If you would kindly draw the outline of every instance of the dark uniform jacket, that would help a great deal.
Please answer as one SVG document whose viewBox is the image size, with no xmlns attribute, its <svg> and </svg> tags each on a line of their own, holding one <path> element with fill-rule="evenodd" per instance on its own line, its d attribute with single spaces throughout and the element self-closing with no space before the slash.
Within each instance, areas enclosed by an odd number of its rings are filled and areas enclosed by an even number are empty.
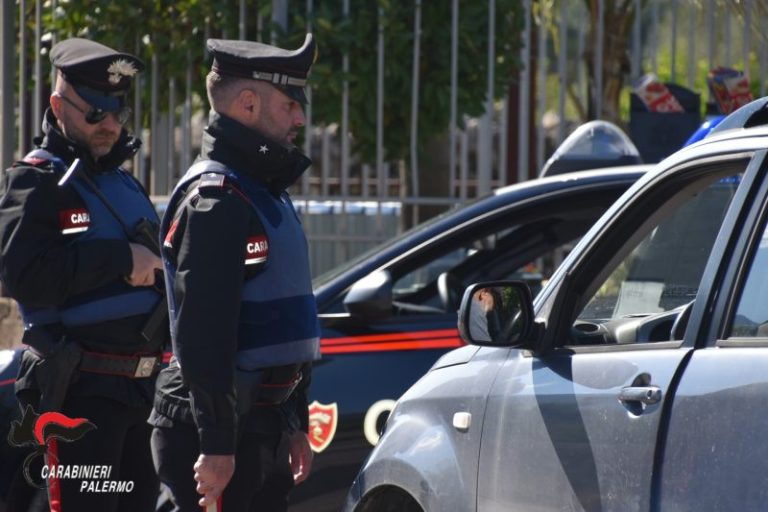
<svg viewBox="0 0 768 512">
<path fill-rule="evenodd" d="M 175 259 L 174 264 L 180 274 L 195 268 L 195 292 L 187 295 L 182 279 L 174 280 L 176 303 L 183 306 L 184 316 L 176 334 L 176 345 L 185 344 L 184 380 L 175 358 L 160 374 L 155 406 L 150 422 L 157 426 L 172 426 L 173 421 L 195 422 L 200 433 L 201 451 L 207 454 L 229 454 L 235 452 L 237 428 L 258 432 L 307 430 L 308 418 L 306 389 L 309 383 L 309 364 L 304 369 L 304 379 L 287 402 L 274 406 L 260 406 L 239 420 L 235 408 L 234 379 L 241 297 L 244 283 L 263 269 L 265 264 L 243 265 L 244 241 L 264 236 L 265 230 L 251 204 L 233 187 L 197 187 L 199 180 L 194 180 L 186 187 L 186 193 L 196 189 L 198 194 L 190 200 L 180 200 L 179 212 L 167 212 L 166 215 L 176 215 L 175 224 L 165 241 Z M 228 117 L 213 113 L 204 135 L 200 159 L 216 161 L 266 186 L 278 198 L 309 166 L 310 161 L 294 149 L 290 150 L 276 144 Z M 188 251 L 185 241 L 196 237 L 206 239 L 208 251 Z M 269 254 L 269 257 L 290 258 L 290 255 Z M 272 151 L 259 151 L 267 143 Z"/>
<path fill-rule="evenodd" d="M 66 138 L 57 127 L 55 115 L 48 109 L 43 124 L 44 135 L 38 146 L 62 161 L 56 164 L 41 158 L 27 158 L 7 169 L 0 204 L 0 271 L 6 292 L 19 302 L 33 308 L 55 307 L 121 283 L 132 272 L 132 256 L 127 236 L 113 239 L 81 239 L 81 233 L 62 233 L 61 213 L 73 211 L 87 211 L 86 203 L 72 185 L 58 186 L 64 170 L 77 158 L 81 159 L 78 171 L 89 173 L 93 176 L 103 172 L 112 172 L 140 148 L 140 141 L 123 132 L 110 153 L 94 161 L 89 151 Z M 65 328 L 57 324 L 46 326 L 44 335 L 58 344 L 63 339 L 75 342 L 88 351 L 117 354 L 158 353 L 168 342 L 167 334 L 157 335 L 151 347 L 140 334 L 149 314 L 140 314 L 105 321 Z M 151 404 L 155 378 L 130 379 L 123 376 L 76 372 L 68 392 L 80 396 L 95 396 L 108 397 L 129 405 L 144 406 Z M 39 358 L 30 351 L 25 351 L 16 387 L 17 391 L 36 389 L 35 364 Z M 26 331 L 24 341 L 44 356 L 52 347 L 42 339 L 39 332 Z M 151 203 L 139 183 L 130 177 L 130 186 L 139 189 L 151 208 Z M 166 326 L 158 332 L 168 331 Z"/>
</svg>

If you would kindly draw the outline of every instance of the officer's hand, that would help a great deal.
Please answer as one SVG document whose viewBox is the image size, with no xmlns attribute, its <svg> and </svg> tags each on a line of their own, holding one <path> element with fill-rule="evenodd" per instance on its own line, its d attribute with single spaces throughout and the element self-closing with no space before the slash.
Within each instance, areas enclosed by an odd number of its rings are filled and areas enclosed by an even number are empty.
<svg viewBox="0 0 768 512">
<path fill-rule="evenodd" d="M 304 481 L 309 475 L 313 459 L 313 455 L 307 434 L 302 431 L 297 431 L 292 436 L 290 440 L 290 462 L 295 483 L 298 484 Z"/>
<path fill-rule="evenodd" d="M 215 503 L 229 482 L 234 472 L 235 464 L 235 459 L 234 455 L 209 455 L 201 454 L 193 467 L 195 472 L 194 477 L 197 482 L 196 492 L 205 496 L 199 500 L 199 505 L 204 508 Z"/>
<path fill-rule="evenodd" d="M 155 269 L 162 269 L 162 264 L 161 259 L 149 249 L 140 244 L 130 243 L 133 266 L 130 276 L 126 277 L 126 281 L 132 286 L 151 286 L 155 284 Z"/>
</svg>

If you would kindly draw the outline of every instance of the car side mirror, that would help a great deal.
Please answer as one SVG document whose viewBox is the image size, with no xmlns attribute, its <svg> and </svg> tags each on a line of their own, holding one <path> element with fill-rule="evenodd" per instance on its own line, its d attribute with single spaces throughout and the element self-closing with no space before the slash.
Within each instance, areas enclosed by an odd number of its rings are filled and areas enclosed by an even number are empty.
<svg viewBox="0 0 768 512">
<path fill-rule="evenodd" d="M 459 311 L 458 328 L 461 338 L 468 343 L 483 346 L 517 346 L 526 340 L 534 324 L 533 300 L 528 285 L 520 281 L 497 281 L 472 284 L 465 290 Z"/>
<path fill-rule="evenodd" d="M 354 283 L 343 300 L 344 306 L 351 315 L 358 316 L 368 319 L 381 319 L 392 315 L 393 299 L 393 284 L 391 273 L 386 270 L 380 270 L 372 273 Z"/>
</svg>

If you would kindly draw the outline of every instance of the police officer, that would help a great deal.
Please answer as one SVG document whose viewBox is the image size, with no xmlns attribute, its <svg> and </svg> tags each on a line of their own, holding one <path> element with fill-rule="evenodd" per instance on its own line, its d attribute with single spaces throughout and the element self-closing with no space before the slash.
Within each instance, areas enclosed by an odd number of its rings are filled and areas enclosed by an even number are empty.
<svg viewBox="0 0 768 512">
<path fill-rule="evenodd" d="M 49 443 L 47 461 L 56 461 L 68 473 L 56 473 L 47 480 L 51 510 L 75 511 L 154 510 L 159 488 L 149 449 L 151 428 L 146 424 L 162 354 L 168 335 L 166 302 L 155 284 L 155 274 L 162 266 L 159 256 L 152 251 L 151 225 L 157 234 L 158 217 L 142 186 L 119 165 L 136 153 L 141 141 L 129 135 L 123 126 L 128 119 L 127 95 L 133 77 L 144 68 L 141 60 L 92 41 L 76 38 L 62 41 L 51 48 L 50 59 L 58 74 L 42 125 L 43 137 L 36 140 L 37 148 L 6 170 L 4 192 L 0 201 L 0 271 L 6 290 L 19 304 L 25 327 L 23 342 L 27 344 L 15 386 L 22 406 L 31 405 L 35 411 L 58 411 L 70 418 L 85 418 L 96 427 L 77 441 Z M 94 478 L 72 478 L 74 468 L 106 468 Z"/>
<path fill-rule="evenodd" d="M 308 415 L 306 392 L 309 363 L 319 357 L 319 326 L 311 283 L 306 239 L 286 189 L 311 165 L 292 143 L 304 123 L 305 83 L 316 52 L 311 33 L 300 50 L 290 51 L 254 42 L 209 39 L 207 46 L 214 59 L 206 84 L 212 111 L 204 134 L 200 157 L 181 179 L 171 197 L 161 228 L 174 354 L 167 369 L 161 372 L 151 423 L 156 426 L 151 442 L 159 478 L 168 486 L 179 509 L 192 512 L 216 503 L 228 512 L 286 510 L 288 490 L 307 476 L 312 458 L 307 435 Z"/>
</svg>

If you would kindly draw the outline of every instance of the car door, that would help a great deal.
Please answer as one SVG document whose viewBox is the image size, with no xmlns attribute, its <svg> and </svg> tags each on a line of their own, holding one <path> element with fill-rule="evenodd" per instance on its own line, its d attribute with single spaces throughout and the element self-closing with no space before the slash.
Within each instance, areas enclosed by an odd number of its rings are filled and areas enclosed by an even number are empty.
<svg viewBox="0 0 768 512">
<path fill-rule="evenodd" d="M 543 344 L 552 348 L 535 357 L 525 350 L 510 349 L 510 356 L 496 381 L 489 397 L 483 431 L 478 478 L 478 510 L 565 510 L 628 511 L 649 509 L 657 436 L 677 373 L 692 352 L 693 343 L 682 338 L 679 318 L 685 317 L 702 283 L 708 288 L 707 261 L 723 250 L 717 236 L 724 222 L 732 227 L 734 221 L 726 213 L 731 205 L 744 203 L 746 191 L 763 160 L 762 153 L 754 158 L 744 154 L 686 163 L 651 176 L 633 189 L 632 197 L 618 205 L 592 229 L 552 280 L 551 284 L 537 302 L 537 314 L 543 323 Z"/>
<path fill-rule="evenodd" d="M 698 295 L 685 336 L 697 347 L 683 373 L 671 407 L 661 465 L 654 490 L 659 510 L 670 511 L 704 510 L 717 511 L 742 511 L 765 510 L 768 497 L 765 475 L 768 470 L 768 422 L 765 417 L 768 400 L 768 255 L 768 182 L 764 178 L 755 188 L 755 195 L 745 204 L 729 257 L 711 263 L 711 272 L 720 272 L 723 277 L 716 293 Z"/>
</svg>

